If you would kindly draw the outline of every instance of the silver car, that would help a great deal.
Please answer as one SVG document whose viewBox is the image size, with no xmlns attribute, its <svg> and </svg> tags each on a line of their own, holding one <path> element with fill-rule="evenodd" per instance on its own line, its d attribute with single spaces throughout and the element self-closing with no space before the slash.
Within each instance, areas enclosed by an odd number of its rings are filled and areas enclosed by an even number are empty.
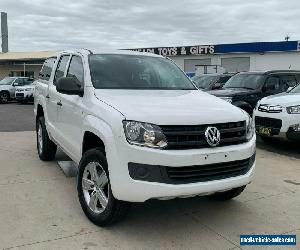
<svg viewBox="0 0 300 250">
<path fill-rule="evenodd" d="M 10 100 L 14 99 L 15 97 L 15 91 L 17 86 L 22 86 L 31 84 L 33 80 L 32 80 L 27 77 L 7 77 L 0 81 L 0 103 L 6 103 Z"/>
</svg>

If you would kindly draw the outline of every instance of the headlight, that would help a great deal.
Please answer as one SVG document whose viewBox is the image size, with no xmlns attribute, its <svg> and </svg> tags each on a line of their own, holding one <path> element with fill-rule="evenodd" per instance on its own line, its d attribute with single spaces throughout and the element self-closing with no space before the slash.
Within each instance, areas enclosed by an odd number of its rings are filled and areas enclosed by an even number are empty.
<svg viewBox="0 0 300 250">
<path fill-rule="evenodd" d="M 292 114 L 300 114 L 300 105 L 296 105 L 298 106 L 292 106 L 285 108 L 287 109 L 287 113 Z"/>
<path fill-rule="evenodd" d="M 167 142 L 166 138 L 161 129 L 159 126 L 147 123 L 138 122 L 134 121 L 123 121 L 123 125 L 126 138 L 128 142 L 134 145 L 144 146 L 154 148 L 163 148 L 167 146 Z"/>
<path fill-rule="evenodd" d="M 33 89 L 31 88 L 26 88 L 25 91 L 31 91 Z"/>
<path fill-rule="evenodd" d="M 222 99 L 230 103 L 232 103 L 232 97 L 219 97 Z"/>
<path fill-rule="evenodd" d="M 247 141 L 251 140 L 255 132 L 255 123 L 253 119 L 248 115 L 248 117 L 246 121 L 246 139 Z"/>
</svg>

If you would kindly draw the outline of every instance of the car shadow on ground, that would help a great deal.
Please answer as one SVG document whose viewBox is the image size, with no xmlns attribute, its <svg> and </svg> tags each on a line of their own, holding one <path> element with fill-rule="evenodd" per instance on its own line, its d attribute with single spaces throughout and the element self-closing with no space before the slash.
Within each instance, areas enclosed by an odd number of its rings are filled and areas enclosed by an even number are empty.
<svg viewBox="0 0 300 250">
<path fill-rule="evenodd" d="M 262 141 L 262 140 L 258 135 L 257 137 L 257 148 L 267 150 L 267 151 L 295 158 L 300 159 L 300 143 L 294 143 L 286 140 L 276 139 L 273 140 L 267 143 L 267 142 Z"/>
</svg>

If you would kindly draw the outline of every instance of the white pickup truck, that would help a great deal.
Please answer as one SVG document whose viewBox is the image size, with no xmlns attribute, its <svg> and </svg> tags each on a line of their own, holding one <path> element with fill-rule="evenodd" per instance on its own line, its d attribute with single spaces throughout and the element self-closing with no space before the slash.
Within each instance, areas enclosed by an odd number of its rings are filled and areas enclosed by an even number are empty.
<svg viewBox="0 0 300 250">
<path fill-rule="evenodd" d="M 36 119 L 37 147 L 40 159 L 46 161 L 54 159 L 58 145 L 78 166 L 78 194 L 80 203 L 87 217 L 94 223 L 101 226 L 110 224 L 120 219 L 126 214 L 131 202 L 143 202 L 150 199 L 169 199 L 177 197 L 185 197 L 209 195 L 215 199 L 227 200 L 238 196 L 251 181 L 255 166 L 256 137 L 254 124 L 247 113 L 223 100 L 198 90 L 184 73 L 169 59 L 152 54 L 126 51 L 93 52 L 83 49 L 74 51 L 64 51 L 55 58 L 46 59 L 40 75 L 41 79 L 36 82 L 34 111 Z"/>
</svg>

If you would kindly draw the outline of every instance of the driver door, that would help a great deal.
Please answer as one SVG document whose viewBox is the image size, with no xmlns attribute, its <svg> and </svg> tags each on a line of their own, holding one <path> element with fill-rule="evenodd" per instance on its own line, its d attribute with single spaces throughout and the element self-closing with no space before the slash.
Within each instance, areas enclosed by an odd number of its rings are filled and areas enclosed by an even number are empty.
<svg viewBox="0 0 300 250">
<path fill-rule="evenodd" d="M 80 155 L 81 149 L 81 143 L 80 138 L 83 120 L 84 119 L 83 104 L 83 97 L 77 95 L 73 95 L 61 94 L 60 98 L 61 104 L 58 114 L 58 125 L 62 134 L 65 148 L 68 149 L 68 153 L 76 158 Z M 66 74 L 66 77 L 70 77 L 75 78 L 77 82 L 81 84 L 81 88 L 84 88 L 84 71 L 83 62 L 81 56 L 77 55 L 72 55 L 69 64 Z"/>
</svg>

